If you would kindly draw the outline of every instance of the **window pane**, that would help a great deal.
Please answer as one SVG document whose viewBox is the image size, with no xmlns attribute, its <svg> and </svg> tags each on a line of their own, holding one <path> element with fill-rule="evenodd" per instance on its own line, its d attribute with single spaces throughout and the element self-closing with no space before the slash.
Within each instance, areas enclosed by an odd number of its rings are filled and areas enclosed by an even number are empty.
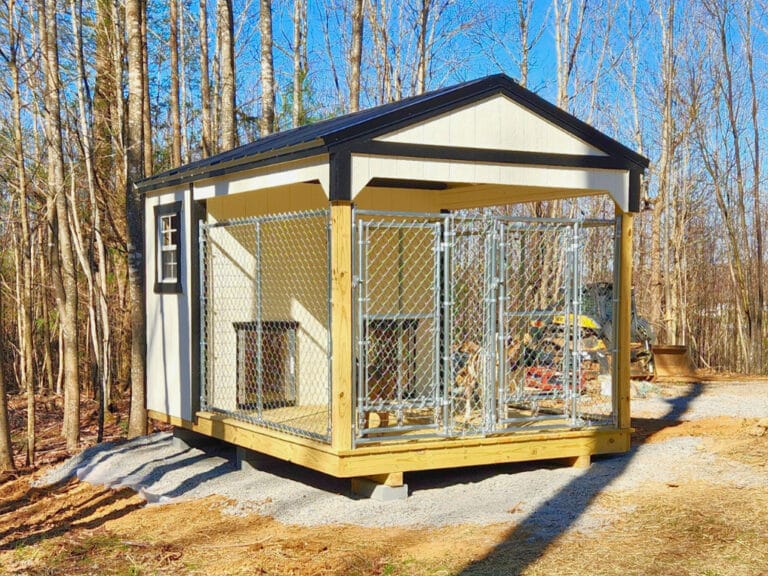
<svg viewBox="0 0 768 576">
<path fill-rule="evenodd" d="M 162 281 L 177 280 L 177 256 L 175 250 L 164 250 L 161 252 L 162 264 Z"/>
<path fill-rule="evenodd" d="M 176 283 L 178 280 L 179 269 L 178 271 L 179 258 L 178 254 L 180 238 L 179 233 L 179 222 L 180 214 L 177 212 L 170 214 L 164 214 L 160 216 L 158 223 L 159 227 L 158 232 L 159 282 Z"/>
</svg>

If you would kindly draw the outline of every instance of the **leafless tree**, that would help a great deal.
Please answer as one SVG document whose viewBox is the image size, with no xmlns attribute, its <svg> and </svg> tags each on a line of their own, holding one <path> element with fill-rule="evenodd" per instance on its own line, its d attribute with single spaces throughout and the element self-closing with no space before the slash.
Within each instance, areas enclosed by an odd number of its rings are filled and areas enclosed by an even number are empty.
<svg viewBox="0 0 768 576">
<path fill-rule="evenodd" d="M 237 139 L 236 130 L 236 102 L 235 57 L 232 6 L 231 0 L 217 0 L 217 32 L 219 56 L 219 63 L 221 78 L 221 107 L 219 115 L 221 134 L 221 143 L 222 149 L 227 150 L 236 146 Z"/>
<path fill-rule="evenodd" d="M 170 62 L 170 80 L 171 84 L 170 95 L 171 137 L 171 160 L 172 166 L 178 166 L 182 163 L 181 139 L 180 87 L 179 54 L 179 0 L 169 0 L 169 27 L 170 31 L 169 38 Z"/>
<path fill-rule="evenodd" d="M 202 152 L 204 157 L 210 156 L 215 150 L 215 141 L 212 123 L 212 106 L 210 90 L 209 60 L 208 47 L 208 33 L 207 0 L 199 0 L 199 38 L 200 60 L 200 88 L 201 104 Z"/>
<path fill-rule="evenodd" d="M 144 320 L 144 296 L 143 292 L 144 274 L 143 268 L 144 260 L 143 213 L 142 198 L 134 184 L 145 176 L 143 139 L 145 119 L 144 90 L 144 64 L 142 42 L 142 22 L 145 18 L 143 0 L 126 0 L 125 21 L 127 36 L 127 62 L 128 96 L 126 160 L 127 160 L 126 197 L 125 203 L 128 240 L 127 252 L 128 256 L 129 288 L 131 329 L 131 398 L 128 435 L 132 437 L 145 434 L 147 429 L 145 362 L 146 339 Z"/>
<path fill-rule="evenodd" d="M 66 439 L 68 451 L 78 449 L 80 429 L 80 392 L 78 368 L 78 322 L 77 318 L 78 300 L 77 272 L 69 222 L 69 203 L 65 188 L 64 164 L 60 105 L 61 83 L 59 73 L 59 62 L 56 0 L 40 0 L 38 5 L 45 74 L 45 122 L 48 160 L 48 192 L 56 218 L 54 222 L 57 229 L 58 262 L 59 266 L 54 272 L 62 334 L 64 378 L 64 418 L 62 434 Z"/>
<path fill-rule="evenodd" d="M 260 128 L 261 137 L 271 134 L 275 128 L 275 102 L 273 57 L 272 12 L 271 0 L 260 0 L 260 16 L 261 50 L 260 54 L 261 70 L 261 86 L 262 90 Z"/>
<path fill-rule="evenodd" d="M 360 93 L 361 71 L 362 52 L 364 31 L 364 0 L 352 0 L 353 6 L 351 18 L 352 24 L 352 30 L 349 54 L 349 108 L 350 112 L 355 112 L 359 110 L 360 104 Z"/>
</svg>

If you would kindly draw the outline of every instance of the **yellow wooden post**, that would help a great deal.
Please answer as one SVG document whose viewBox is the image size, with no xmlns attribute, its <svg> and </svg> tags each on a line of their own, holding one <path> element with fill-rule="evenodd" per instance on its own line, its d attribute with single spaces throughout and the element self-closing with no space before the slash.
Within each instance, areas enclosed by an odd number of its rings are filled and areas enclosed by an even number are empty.
<svg viewBox="0 0 768 576">
<path fill-rule="evenodd" d="M 331 207 L 331 316 L 332 358 L 331 383 L 332 389 L 331 436 L 333 449 L 338 451 L 352 449 L 352 394 L 353 376 L 352 343 L 352 208 L 351 202 L 341 201 L 333 201 Z"/>
<path fill-rule="evenodd" d="M 631 428 L 630 403 L 630 369 L 631 359 L 630 352 L 631 330 L 632 267 L 633 257 L 632 231 L 633 219 L 632 214 L 620 212 L 617 207 L 617 214 L 620 218 L 621 227 L 619 272 L 618 303 L 618 372 L 617 390 L 618 394 L 618 418 L 619 428 L 626 429 Z"/>
</svg>

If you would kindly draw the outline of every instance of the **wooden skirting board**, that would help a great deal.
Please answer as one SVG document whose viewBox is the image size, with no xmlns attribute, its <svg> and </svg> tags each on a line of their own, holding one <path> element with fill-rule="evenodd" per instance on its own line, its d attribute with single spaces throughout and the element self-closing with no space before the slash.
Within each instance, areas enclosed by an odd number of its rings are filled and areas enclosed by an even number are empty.
<svg viewBox="0 0 768 576">
<path fill-rule="evenodd" d="M 588 428 L 577 430 L 515 433 L 506 435 L 476 438 L 415 440 L 400 442 L 390 442 L 347 450 L 335 450 L 328 444 L 283 433 L 208 412 L 199 412 L 194 422 L 156 412 L 150 411 L 151 418 L 203 434 L 249 449 L 260 452 L 340 478 L 350 478 L 424 470 L 553 459 L 564 459 L 583 464 L 589 455 L 625 452 L 629 447 L 631 429 Z"/>
</svg>

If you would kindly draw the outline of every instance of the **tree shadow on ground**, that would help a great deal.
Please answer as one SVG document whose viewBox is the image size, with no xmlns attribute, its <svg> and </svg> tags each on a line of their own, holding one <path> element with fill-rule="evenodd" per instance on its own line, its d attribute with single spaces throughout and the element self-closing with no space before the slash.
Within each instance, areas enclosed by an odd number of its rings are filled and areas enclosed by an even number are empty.
<svg viewBox="0 0 768 576">
<path fill-rule="evenodd" d="M 35 520 L 16 525 L 0 533 L 0 551 L 36 544 L 47 539 L 61 535 L 75 528 L 80 529 L 93 529 L 102 525 L 106 522 L 126 515 L 144 506 L 144 501 L 137 501 L 135 493 L 128 489 L 118 490 L 104 489 L 73 506 L 69 504 L 55 510 L 50 514 Z M 98 515 L 106 506 L 110 511 L 105 514 Z"/>
<path fill-rule="evenodd" d="M 569 530 L 585 512 L 597 496 L 614 480 L 621 476 L 629 466 L 638 450 L 635 444 L 628 453 L 598 458 L 585 473 L 575 478 L 531 513 L 508 533 L 503 541 L 484 557 L 470 564 L 461 572 L 461 576 L 502 575 L 520 575 L 547 551 L 550 545 Z M 694 399 L 702 393 L 702 384 L 696 384 L 691 387 L 687 395 L 665 400 L 669 406 L 668 412 L 656 420 L 657 430 L 677 425 Z"/>
</svg>

